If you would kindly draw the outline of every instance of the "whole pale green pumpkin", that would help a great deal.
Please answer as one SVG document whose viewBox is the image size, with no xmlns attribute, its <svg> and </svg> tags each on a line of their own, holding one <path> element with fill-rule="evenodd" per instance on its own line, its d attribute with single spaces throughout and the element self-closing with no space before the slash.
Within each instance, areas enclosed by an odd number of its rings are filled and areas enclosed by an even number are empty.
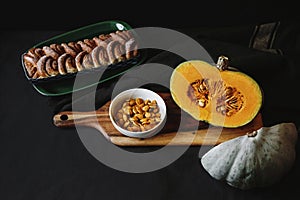
<svg viewBox="0 0 300 200">
<path fill-rule="evenodd" d="M 215 179 L 225 181 L 232 186 L 243 190 L 258 187 L 263 187 L 271 185 L 281 180 L 289 171 L 292 167 L 296 156 L 295 146 L 297 141 L 298 135 L 296 127 L 293 123 L 282 123 L 269 127 L 263 127 L 258 130 L 243 136 L 238 137 L 222 143 L 212 148 L 201 157 L 201 163 L 205 170 Z"/>
</svg>

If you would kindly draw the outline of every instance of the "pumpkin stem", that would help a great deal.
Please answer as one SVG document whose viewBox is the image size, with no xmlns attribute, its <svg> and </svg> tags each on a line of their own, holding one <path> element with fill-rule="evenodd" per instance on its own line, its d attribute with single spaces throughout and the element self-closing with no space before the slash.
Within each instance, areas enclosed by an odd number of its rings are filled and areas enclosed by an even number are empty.
<svg viewBox="0 0 300 200">
<path fill-rule="evenodd" d="M 257 131 L 256 130 L 252 132 L 248 132 L 247 135 L 249 137 L 255 137 L 257 135 Z"/>
<path fill-rule="evenodd" d="M 216 65 L 219 70 L 222 71 L 227 70 L 229 65 L 229 61 L 228 57 L 221 55 L 223 56 L 219 56 L 218 60 Z"/>
</svg>

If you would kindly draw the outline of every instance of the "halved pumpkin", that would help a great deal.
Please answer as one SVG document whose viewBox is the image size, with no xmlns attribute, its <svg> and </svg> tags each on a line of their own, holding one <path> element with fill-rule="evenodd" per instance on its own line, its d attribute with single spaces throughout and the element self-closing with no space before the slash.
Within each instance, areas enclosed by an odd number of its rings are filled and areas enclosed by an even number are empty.
<svg viewBox="0 0 300 200">
<path fill-rule="evenodd" d="M 170 89 L 172 98 L 179 107 L 197 120 L 204 121 L 214 126 L 231 127 L 231 128 L 243 126 L 253 120 L 260 110 L 262 105 L 263 96 L 261 88 L 253 78 L 242 72 L 235 70 L 229 70 L 225 64 L 227 60 L 226 57 L 220 57 L 218 62 L 217 67 L 201 60 L 191 60 L 183 62 L 176 67 L 173 72 L 170 79 Z"/>
</svg>

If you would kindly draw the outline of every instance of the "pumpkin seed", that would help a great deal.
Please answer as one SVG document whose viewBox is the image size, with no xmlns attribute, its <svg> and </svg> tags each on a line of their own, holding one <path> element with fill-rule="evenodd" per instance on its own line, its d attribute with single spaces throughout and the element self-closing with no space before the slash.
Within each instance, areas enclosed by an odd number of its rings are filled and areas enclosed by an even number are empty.
<svg viewBox="0 0 300 200">
<path fill-rule="evenodd" d="M 187 94 L 191 101 L 202 108 L 206 107 L 209 101 L 215 98 L 216 102 L 216 111 L 222 115 L 231 116 L 241 110 L 243 106 L 244 101 L 243 100 L 243 96 L 240 91 L 238 91 L 236 87 L 228 86 L 223 81 L 217 80 L 219 81 L 214 81 L 207 79 L 199 79 L 192 82 L 188 90 Z"/>
<path fill-rule="evenodd" d="M 118 125 L 130 131 L 142 131 L 152 129 L 157 123 L 161 121 L 161 114 L 160 114 L 158 105 L 156 100 L 152 100 L 152 101 L 148 99 L 144 100 L 142 98 L 138 98 L 134 99 L 132 98 L 122 103 L 122 107 L 117 111 L 115 119 Z"/>
</svg>

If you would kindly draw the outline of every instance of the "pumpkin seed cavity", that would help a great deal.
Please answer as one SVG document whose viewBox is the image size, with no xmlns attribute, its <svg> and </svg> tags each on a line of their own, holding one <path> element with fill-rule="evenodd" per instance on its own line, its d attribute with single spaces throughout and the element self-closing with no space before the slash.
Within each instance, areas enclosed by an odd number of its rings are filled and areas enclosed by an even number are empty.
<svg viewBox="0 0 300 200">
<path fill-rule="evenodd" d="M 221 115 L 231 116 L 238 112 L 242 109 L 244 103 L 243 98 L 243 94 L 234 87 L 226 85 L 222 80 L 215 81 L 208 79 L 198 79 L 191 83 L 187 93 L 188 96 L 194 103 L 204 109 L 212 99 L 216 99 L 216 112 L 223 114 Z"/>
</svg>

